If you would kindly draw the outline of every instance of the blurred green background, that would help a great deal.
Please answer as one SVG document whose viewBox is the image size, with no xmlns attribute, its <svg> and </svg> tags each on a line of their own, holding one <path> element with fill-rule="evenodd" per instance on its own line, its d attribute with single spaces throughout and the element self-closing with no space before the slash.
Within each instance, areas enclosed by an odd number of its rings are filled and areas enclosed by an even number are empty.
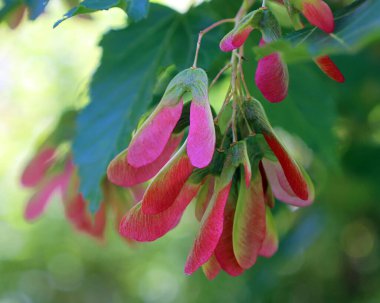
<svg viewBox="0 0 380 303">
<path fill-rule="evenodd" d="M 240 277 L 235 278 L 222 274 L 213 281 L 208 281 L 200 271 L 190 277 L 183 275 L 183 267 L 197 229 L 192 206 L 188 209 L 179 227 L 154 243 L 129 245 L 117 235 L 112 222 L 108 224 L 106 243 L 99 243 L 85 235 L 76 233 L 66 221 L 61 203 L 57 197 L 50 205 L 44 217 L 32 224 L 24 222 L 23 209 L 31 192 L 20 187 L 18 180 L 23 167 L 31 155 L 40 135 L 52 126 L 63 110 L 71 106 L 81 107 L 86 100 L 86 87 L 100 56 L 100 50 L 96 45 L 102 34 L 110 27 L 116 28 L 124 24 L 124 13 L 115 9 L 93 15 L 94 21 L 76 18 L 53 30 L 52 25 L 67 9 L 53 0 L 46 13 L 36 22 L 25 21 L 15 32 L 0 25 L 0 135 L 1 139 L 0 156 L 0 303 L 26 302 L 92 302 L 295 302 L 380 302 L 380 64 L 380 43 L 375 43 L 359 54 L 334 58 L 346 77 L 346 84 L 338 85 L 325 79 L 322 73 L 312 74 L 329 86 L 334 86 L 333 94 L 321 87 L 317 87 L 318 94 L 303 102 L 327 102 L 331 112 L 320 112 L 314 104 L 320 119 L 333 114 L 333 140 L 322 140 L 328 134 L 310 120 L 313 130 L 326 146 L 320 146 L 330 157 L 313 157 L 313 147 L 307 148 L 300 137 L 292 136 L 292 129 L 305 127 L 298 121 L 290 118 L 288 131 L 282 133 L 302 162 L 308 167 L 317 189 L 317 198 L 314 205 L 306 209 L 296 210 L 277 203 L 275 217 L 281 239 L 278 253 L 271 259 L 260 259 L 256 265 Z M 297 68 L 313 69 L 307 64 L 291 67 L 291 86 L 306 80 L 297 78 Z M 281 110 L 267 106 L 269 116 L 275 121 Z M 189 1 L 168 1 L 183 10 L 187 7 Z M 212 93 L 213 100 L 218 100 L 224 83 Z"/>
</svg>

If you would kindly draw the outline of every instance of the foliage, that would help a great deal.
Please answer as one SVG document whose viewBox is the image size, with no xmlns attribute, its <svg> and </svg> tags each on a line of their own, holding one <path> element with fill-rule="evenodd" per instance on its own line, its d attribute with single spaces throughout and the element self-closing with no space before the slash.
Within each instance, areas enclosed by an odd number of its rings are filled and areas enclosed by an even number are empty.
<svg viewBox="0 0 380 303">
<path fill-rule="evenodd" d="M 281 227 L 281 249 L 271 262 L 263 260 L 258 263 L 256 269 L 235 280 L 222 276 L 213 283 L 206 283 L 201 274 L 185 281 L 180 269 L 188 243 L 193 236 L 192 227 L 185 218 L 185 225 L 165 240 L 131 253 L 123 242 L 113 238 L 106 248 L 99 249 L 97 245 L 79 236 L 74 236 L 57 214 L 48 218 L 30 232 L 17 261 L 1 260 L 0 266 L 2 274 L 0 292 L 12 299 L 19 290 L 23 299 L 28 296 L 37 302 L 66 302 L 72 300 L 101 302 L 110 298 L 116 302 L 130 301 L 177 302 L 239 302 L 256 301 L 317 302 L 377 302 L 380 295 L 377 286 L 379 281 L 377 256 L 379 239 L 378 217 L 379 145 L 379 45 L 371 43 L 378 38 L 376 10 L 377 1 L 361 1 L 350 7 L 341 26 L 345 41 L 356 54 L 346 51 L 336 39 L 316 30 L 302 42 L 303 48 L 290 48 L 311 31 L 306 29 L 259 49 L 253 47 L 259 42 L 256 37 L 246 49 L 246 72 L 248 84 L 257 98 L 263 99 L 253 82 L 253 72 L 256 67 L 255 57 L 280 49 L 288 62 L 296 63 L 326 52 L 339 55 L 351 54 L 334 58 L 345 74 L 347 83 L 338 88 L 321 74 L 313 64 L 290 65 L 290 86 L 288 99 L 275 106 L 263 103 L 273 124 L 299 136 L 313 151 L 314 157 L 309 169 L 317 185 L 319 203 L 311 209 L 293 213 L 286 208 L 279 208 L 275 214 L 276 223 Z M 230 9 L 231 1 L 212 1 L 219 4 L 207 5 L 182 15 L 161 6 L 151 5 L 149 17 L 124 29 L 108 32 L 102 40 L 103 57 L 90 85 L 90 102 L 80 114 L 74 148 L 76 160 L 81 172 L 82 190 L 92 202 L 93 209 L 97 208 L 99 184 L 112 157 L 127 146 L 132 132 L 144 112 L 150 111 L 173 73 L 191 65 L 198 32 L 219 18 L 235 16 L 236 8 Z M 199 64 L 215 75 L 215 65 L 223 66 L 227 58 L 216 47 L 223 34 L 217 30 L 206 34 Z M 71 140 L 74 126 L 61 121 L 54 133 L 53 141 Z M 15 240 L 6 242 L 6 236 L 1 238 L 5 252 Z M 340 167 L 344 174 L 331 170 L 331 162 Z M 217 96 L 223 86 L 219 85 L 211 92 Z M 154 23 L 151 35 L 146 29 Z M 179 248 L 173 251 L 173 238 Z M 302 153 L 309 154 L 310 150 L 301 148 Z"/>
<path fill-rule="evenodd" d="M 126 11 L 130 20 L 138 22 L 120 30 L 116 30 L 106 33 L 100 44 L 103 50 L 102 60 L 90 84 L 90 104 L 79 114 L 77 134 L 74 140 L 74 158 L 79 170 L 81 181 L 81 189 L 86 198 L 91 201 L 91 209 L 96 210 L 101 199 L 101 190 L 99 185 L 104 176 L 106 168 L 111 159 L 128 144 L 132 130 L 136 127 L 141 115 L 150 108 L 160 77 L 170 65 L 177 71 L 190 66 L 195 47 L 197 33 L 218 19 L 232 16 L 238 7 L 225 0 L 215 0 L 210 4 L 205 4 L 182 15 L 160 5 L 150 5 L 150 14 L 146 20 L 139 21 L 147 16 L 149 4 L 145 1 L 122 1 L 118 0 L 102 1 L 85 0 L 68 12 L 55 26 L 64 20 L 75 15 L 118 7 Z M 289 34 L 284 38 L 268 44 L 263 47 L 253 47 L 257 58 L 280 50 L 287 62 L 295 62 L 308 59 L 319 54 L 359 51 L 378 36 L 378 26 L 379 19 L 376 14 L 379 2 L 371 0 L 360 0 L 337 13 L 336 22 L 336 33 L 330 36 L 316 28 L 309 28 Z M 313 88 L 324 86 L 326 95 L 326 84 L 332 89 L 326 82 L 317 84 L 317 78 L 309 82 L 311 86 L 303 89 L 302 81 L 305 73 L 312 77 L 313 72 L 302 67 L 294 67 L 295 71 L 291 73 L 291 83 L 289 101 L 269 111 L 274 123 L 300 135 L 313 149 L 320 152 L 322 158 L 331 162 L 334 158 L 334 140 L 331 134 L 331 130 L 334 120 L 334 108 L 330 99 L 316 94 L 323 91 Z M 208 51 L 201 52 L 200 66 L 209 69 L 226 59 L 218 50 L 217 44 L 221 37 L 220 31 L 216 30 L 207 34 L 202 45 Z M 27 1 L 31 18 L 36 18 L 43 10 L 47 2 Z M 2 11 L 4 16 L 14 7 L 20 5 L 22 1 L 6 1 Z M 292 124 L 287 124 L 289 118 L 304 122 L 304 127 L 292 128 Z M 249 53 L 245 53 L 250 59 L 249 69 L 254 70 L 254 57 Z M 316 91 L 311 95 L 316 101 L 311 101 L 309 97 L 311 89 Z M 320 108 L 320 114 L 316 115 L 315 108 Z M 324 137 L 318 134 L 323 129 Z M 334 89 L 327 95 L 334 95 Z M 307 97 L 310 102 L 303 102 Z M 323 113 L 325 118 L 319 119 Z M 311 128 L 306 127 L 310 122 Z"/>
</svg>

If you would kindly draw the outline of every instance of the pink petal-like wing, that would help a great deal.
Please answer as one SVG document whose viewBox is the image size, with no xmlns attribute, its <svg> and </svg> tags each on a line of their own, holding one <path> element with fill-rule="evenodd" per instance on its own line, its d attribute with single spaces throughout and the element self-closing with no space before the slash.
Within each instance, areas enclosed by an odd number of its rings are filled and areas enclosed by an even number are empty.
<svg viewBox="0 0 380 303">
<path fill-rule="evenodd" d="M 331 59 L 329 56 L 320 56 L 316 58 L 315 57 L 315 62 L 320 69 L 329 77 L 334 80 L 340 83 L 346 82 L 344 76 L 336 65 Z"/>
<path fill-rule="evenodd" d="M 275 200 L 272 192 L 271 187 L 267 179 L 265 171 L 261 161 L 260 160 L 259 167 L 260 173 L 262 178 L 263 190 L 265 199 L 265 203 L 269 208 L 273 208 L 275 205 Z"/>
<path fill-rule="evenodd" d="M 243 268 L 247 269 L 254 265 L 265 237 L 265 206 L 263 189 L 260 174 L 257 172 L 255 177 L 252 179 L 250 189 L 246 188 L 245 184 L 241 181 L 235 214 L 233 230 L 233 250 L 239 265 Z"/>
<path fill-rule="evenodd" d="M 197 236 L 192 249 L 187 259 L 185 267 L 185 273 L 189 275 L 193 273 L 211 257 L 222 233 L 223 229 L 224 210 L 231 187 L 231 182 L 219 191 L 215 191 L 206 213 L 202 220 L 200 230 Z"/>
<path fill-rule="evenodd" d="M 221 269 L 221 267 L 214 255 L 212 255 L 208 261 L 202 265 L 202 268 L 204 273 L 208 280 L 210 280 L 210 281 L 216 278 L 216 276 L 220 273 Z"/>
<path fill-rule="evenodd" d="M 119 225 L 125 213 L 131 209 L 137 202 L 141 200 L 136 200 L 135 194 L 132 193 L 130 188 L 127 192 L 125 189 L 119 188 L 108 182 L 105 182 L 103 188 L 104 197 L 103 202 L 112 213 L 113 225 L 118 231 Z M 127 239 L 124 238 L 125 241 L 130 244 L 135 241 Z M 139 185 L 139 187 L 144 188 L 146 186 Z"/>
<path fill-rule="evenodd" d="M 270 147 L 280 163 L 287 180 L 293 192 L 302 200 L 309 200 L 309 192 L 308 185 L 299 167 L 298 166 L 285 149 L 274 134 L 268 134 L 264 133 L 264 137 L 266 141 Z"/>
<path fill-rule="evenodd" d="M 127 160 L 128 149 L 122 152 L 112 160 L 107 170 L 107 175 L 109 180 L 113 183 L 120 186 L 126 187 L 130 187 L 147 181 L 154 177 L 164 165 L 168 162 L 170 158 L 178 147 L 180 143 L 183 136 L 183 133 L 177 135 L 172 134 L 164 149 L 157 159 L 150 163 L 146 165 L 137 168 L 129 164 Z"/>
<path fill-rule="evenodd" d="M 162 212 L 169 208 L 174 203 L 182 188 L 194 169 L 190 162 L 188 157 L 182 148 L 164 167 L 156 176 L 147 189 L 143 197 L 141 209 L 145 214 L 157 214 Z"/>
<path fill-rule="evenodd" d="M 70 196 L 70 200 L 65 202 L 65 211 L 66 217 L 72 224 L 76 229 L 81 230 L 88 229 L 90 225 L 90 220 L 87 220 L 85 215 L 86 213 L 86 203 L 82 195 L 78 193 L 71 197 Z"/>
<path fill-rule="evenodd" d="M 265 98 L 269 101 L 274 103 L 279 102 L 286 98 L 288 93 L 289 77 L 287 65 L 283 61 L 279 53 L 274 53 L 260 59 L 256 70 L 255 79 L 256 84 L 259 89 Z M 259 45 L 263 45 L 265 43 L 262 39 Z"/>
<path fill-rule="evenodd" d="M 148 165 L 156 160 L 162 153 L 165 148 L 176 125 L 181 116 L 183 105 L 183 101 L 182 99 L 174 106 L 159 106 L 144 123 L 133 138 L 128 148 L 127 159 L 129 164 L 137 168 Z"/>
<path fill-rule="evenodd" d="M 44 177 L 46 172 L 53 163 L 54 158 L 55 154 L 55 148 L 45 148 L 38 152 L 36 156 L 30 161 L 24 170 L 21 178 L 21 182 L 23 186 L 28 187 L 33 187 L 37 185 Z"/>
<path fill-rule="evenodd" d="M 6 20 L 6 21 L 8 25 L 11 29 L 16 29 L 20 24 L 22 20 L 26 10 L 26 6 L 24 5 L 20 5 L 15 11 L 10 14 Z"/>
<path fill-rule="evenodd" d="M 68 159 L 65 164 L 65 168 L 62 174 L 61 173 L 62 179 L 62 198 L 64 203 L 69 202 L 70 202 L 73 197 L 77 195 L 79 186 L 79 178 L 77 174 L 76 175 L 75 167 L 73 163 L 71 158 L 68 158 Z"/>
<path fill-rule="evenodd" d="M 330 8 L 324 1 L 320 0 L 307 0 L 303 2 L 302 12 L 306 18 L 312 25 L 316 26 L 327 33 L 332 33 L 334 30 L 334 20 L 332 12 Z"/>
<path fill-rule="evenodd" d="M 238 263 L 234 254 L 232 236 L 234 219 L 235 211 L 232 206 L 227 202 L 224 215 L 224 220 L 223 231 L 218 243 L 215 249 L 215 256 L 223 270 L 232 276 L 238 276 L 242 274 L 244 270 Z"/>
<path fill-rule="evenodd" d="M 230 52 L 237 48 L 232 44 L 234 35 L 233 31 L 232 31 L 226 35 L 220 42 L 219 46 L 222 51 L 225 52 Z"/>
<path fill-rule="evenodd" d="M 271 186 L 274 196 L 279 200 L 288 204 L 299 207 L 309 206 L 313 202 L 314 196 L 314 189 L 312 184 L 307 176 L 303 177 L 307 187 L 307 199 L 301 199 L 293 190 L 289 183 L 289 180 L 285 174 L 283 168 L 280 163 L 271 161 L 267 159 L 263 159 L 262 162 L 267 177 Z"/>
<path fill-rule="evenodd" d="M 197 102 L 193 100 L 191 105 L 190 116 L 190 124 L 187 147 L 187 152 L 191 162 L 194 167 L 201 168 L 206 167 L 211 161 L 214 153 L 215 145 L 215 130 L 211 111 L 210 106 L 208 102 Z"/>
<path fill-rule="evenodd" d="M 133 202 L 135 203 L 141 201 L 146 191 L 147 187 L 147 185 L 145 184 L 140 184 L 133 186 L 129 188 L 129 190 L 133 197 Z"/>
<path fill-rule="evenodd" d="M 56 190 L 62 190 L 62 176 L 58 175 L 47 181 L 43 184 L 41 186 L 36 193 L 27 204 L 24 215 L 25 219 L 29 221 L 36 219 L 41 216 L 45 209 L 52 196 Z"/>
<path fill-rule="evenodd" d="M 167 209 L 161 213 L 153 215 L 146 214 L 141 209 L 141 202 L 136 205 L 125 215 L 120 223 L 119 229 L 119 233 L 124 237 L 142 242 L 153 241 L 161 237 L 174 228 L 179 222 L 187 206 L 196 195 L 200 186 L 187 182 L 184 186 L 172 205 Z"/>
<path fill-rule="evenodd" d="M 98 210 L 95 215 L 93 219 L 86 206 L 86 202 L 81 194 L 76 194 L 70 201 L 66 201 L 65 208 L 66 217 L 74 227 L 78 231 L 85 233 L 99 240 L 103 240 L 106 224 L 106 206 L 104 202 L 101 203 L 99 210 Z"/>
<path fill-rule="evenodd" d="M 195 215 L 198 221 L 201 221 L 204 214 L 212 197 L 214 191 L 215 179 L 212 175 L 208 176 L 201 188 L 196 198 L 196 200 Z"/>
<path fill-rule="evenodd" d="M 85 230 L 85 232 L 86 232 L 92 236 L 100 240 L 104 239 L 104 234 L 106 226 L 106 206 L 105 202 L 102 202 L 100 207 L 95 216 L 93 219 L 93 221 L 89 230 Z"/>
<path fill-rule="evenodd" d="M 259 255 L 262 256 L 269 258 L 273 256 L 277 250 L 278 248 L 278 236 L 276 228 L 274 224 L 274 220 L 270 209 L 267 205 L 266 210 L 266 234 L 263 243 L 259 252 Z"/>
<path fill-rule="evenodd" d="M 220 43 L 220 49 L 224 52 L 229 52 L 242 46 L 245 42 L 251 32 L 252 32 L 253 28 L 252 27 L 248 27 L 238 32 L 232 31 L 223 38 Z"/>
</svg>

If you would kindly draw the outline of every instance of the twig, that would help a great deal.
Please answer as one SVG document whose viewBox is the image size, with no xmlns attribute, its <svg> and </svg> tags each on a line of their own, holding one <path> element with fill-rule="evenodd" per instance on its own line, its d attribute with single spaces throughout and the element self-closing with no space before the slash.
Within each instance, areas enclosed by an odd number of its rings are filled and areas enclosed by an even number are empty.
<svg viewBox="0 0 380 303">
<path fill-rule="evenodd" d="M 215 84 L 222 74 L 231 67 L 231 63 L 229 63 L 223 67 L 218 73 L 212 81 L 209 87 L 210 90 Z"/>
<path fill-rule="evenodd" d="M 308 39 L 314 32 L 317 28 L 318 27 L 314 27 L 305 37 L 298 42 L 295 46 L 296 47 L 300 45 Z"/>
<path fill-rule="evenodd" d="M 225 132 L 224 134 L 220 145 L 219 148 L 216 149 L 220 152 L 224 152 L 223 146 L 227 136 L 229 128 L 231 128 L 231 125 L 232 121 L 230 121 L 226 128 Z"/>
<path fill-rule="evenodd" d="M 219 120 L 222 113 L 224 112 L 225 108 L 231 99 L 232 95 L 231 88 L 231 86 L 229 86 L 226 96 L 226 97 L 219 112 L 215 118 L 214 121 L 215 124 L 217 124 Z"/>
<path fill-rule="evenodd" d="M 248 87 L 246 83 L 243 69 L 242 64 L 242 60 L 244 57 L 244 47 L 242 46 L 239 50 L 239 61 L 238 66 L 240 74 L 240 78 L 241 78 L 246 95 L 247 95 L 250 99 L 251 95 L 249 91 Z"/>
<path fill-rule="evenodd" d="M 352 52 L 352 50 L 350 46 L 341 38 L 336 35 L 337 34 L 331 33 L 330 32 L 330 36 L 334 39 L 344 47 L 350 52 Z"/>
<path fill-rule="evenodd" d="M 198 59 L 199 52 L 201 44 L 202 39 L 204 35 L 216 27 L 222 24 L 229 22 L 235 22 L 235 19 L 233 18 L 229 18 L 231 19 L 223 19 L 211 25 L 205 29 L 199 32 L 197 44 L 197 46 L 194 59 L 193 68 L 196 68 Z"/>
<path fill-rule="evenodd" d="M 239 104 L 239 108 L 241 112 L 245 122 L 247 126 L 249 132 L 249 136 L 253 136 L 255 133 L 252 129 L 250 125 L 243 109 L 241 104 Z"/>
<path fill-rule="evenodd" d="M 234 50 L 231 57 L 231 65 L 232 69 L 231 82 L 231 90 L 233 101 L 232 99 L 233 105 L 232 103 L 233 110 L 231 120 L 232 118 L 231 125 L 232 125 L 233 141 L 234 143 L 237 142 L 236 118 L 236 105 L 238 101 L 238 97 L 236 89 L 237 76 L 238 68 L 238 63 L 236 60 L 237 51 L 235 50 Z M 254 1 L 255 0 L 244 0 L 238 12 L 235 17 L 235 23 L 238 24 L 238 23 L 245 14 L 251 5 L 253 5 Z"/>
<path fill-rule="evenodd" d="M 237 102 L 234 100 L 233 99 L 232 108 L 233 106 L 232 119 L 231 123 L 232 127 L 233 143 L 235 143 L 237 142 L 237 138 L 236 121 L 236 106 Z"/>
</svg>

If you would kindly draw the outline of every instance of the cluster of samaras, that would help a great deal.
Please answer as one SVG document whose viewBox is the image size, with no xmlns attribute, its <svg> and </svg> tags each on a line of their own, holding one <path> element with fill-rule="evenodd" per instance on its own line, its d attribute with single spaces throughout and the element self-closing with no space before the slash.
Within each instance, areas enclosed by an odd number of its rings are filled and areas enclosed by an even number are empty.
<svg viewBox="0 0 380 303">
<path fill-rule="evenodd" d="M 177 226 L 186 208 L 193 200 L 196 204 L 195 215 L 200 223 L 200 228 L 186 263 L 185 272 L 192 275 L 201 265 L 207 277 L 212 279 L 222 270 L 235 277 L 256 263 L 258 256 L 270 257 L 277 251 L 278 239 L 271 212 L 274 205 L 274 197 L 283 202 L 298 207 L 310 205 L 314 198 L 314 189 L 309 177 L 289 154 L 274 132 L 259 101 L 250 96 L 246 86 L 240 85 L 243 80 L 236 63 L 231 66 L 237 75 L 232 77 L 230 90 L 225 101 L 226 106 L 232 104 L 232 113 L 229 123 L 222 128 L 210 107 L 208 93 L 209 87 L 207 74 L 200 68 L 192 67 L 177 74 L 171 81 L 155 110 L 140 124 L 128 147 L 111 162 L 107 171 L 108 180 L 116 185 L 136 190 L 136 186 L 145 185 L 150 181 L 143 194 L 135 195 L 136 204 L 120 218 L 119 232 L 123 237 L 136 241 L 155 241 Z M 232 56 L 238 56 L 234 49 L 242 48 L 252 30 L 259 30 L 262 34 L 260 45 L 274 41 L 281 36 L 280 26 L 267 7 L 262 7 L 237 20 L 234 29 L 224 37 L 220 44 L 221 51 L 233 51 Z M 256 84 L 266 99 L 272 102 L 279 102 L 286 97 L 288 89 L 288 70 L 279 53 L 274 53 L 259 60 L 255 78 Z M 320 0 L 294 0 L 291 7 L 301 12 L 314 25 L 329 33 L 334 29 L 333 15 L 327 4 Z M 345 79 L 327 55 L 316 59 L 317 64 L 332 78 L 340 82 Z M 27 210 L 27 217 L 33 218 L 42 212 L 50 196 L 46 195 L 30 201 Z M 58 183 L 66 188 L 70 178 L 76 174 L 68 159 L 64 175 Z M 116 198 L 108 193 L 114 185 L 106 183 L 104 205 L 111 204 Z M 83 200 L 77 189 L 78 180 L 71 201 Z M 46 160 L 38 160 L 41 167 L 50 161 L 53 156 L 49 154 Z M 185 102 L 184 95 L 191 96 L 191 101 Z M 83 211 L 81 221 L 88 215 Z M 124 211 L 116 207 L 116 214 Z M 291 5 L 286 1 L 287 8 Z"/>
</svg>

